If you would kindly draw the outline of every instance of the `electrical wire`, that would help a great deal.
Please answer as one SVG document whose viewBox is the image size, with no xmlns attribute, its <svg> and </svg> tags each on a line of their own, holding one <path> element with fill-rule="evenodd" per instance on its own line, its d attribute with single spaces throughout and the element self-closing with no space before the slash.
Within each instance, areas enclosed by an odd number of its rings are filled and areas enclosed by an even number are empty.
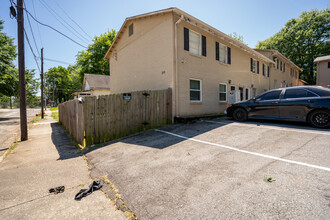
<svg viewBox="0 0 330 220">
<path fill-rule="evenodd" d="M 43 48 L 43 43 L 40 32 L 39 25 L 37 22 L 37 27 L 38 33 L 42 48 Z M 35 17 L 37 18 L 35 9 L 34 0 L 32 0 L 32 4 Z"/>
<path fill-rule="evenodd" d="M 54 1 L 56 4 L 63 12 L 71 21 L 79 27 L 81 31 L 85 33 L 92 41 L 93 38 L 87 33 L 86 33 L 82 27 L 69 16 L 66 12 L 57 2 L 58 1 Z"/>
<path fill-rule="evenodd" d="M 48 58 L 44 58 L 44 60 L 55 62 L 69 65 L 74 65 L 72 63 L 64 62 L 66 61 L 61 61 L 53 59 Z"/>
<path fill-rule="evenodd" d="M 51 29 L 55 31 L 65 37 L 73 42 L 78 45 L 82 47 L 87 49 L 87 47 L 79 43 L 68 36 L 61 32 L 49 25 L 45 24 L 41 22 L 35 18 L 34 17 L 28 10 L 24 8 L 24 9 L 33 19 L 34 20 L 41 25 L 42 25 Z"/>
<path fill-rule="evenodd" d="M 26 32 L 24 28 L 24 31 L 26 38 L 27 41 L 29 46 L 32 53 L 37 66 L 39 71 L 40 74 L 41 72 L 38 62 L 37 61 L 37 60 L 36 56 L 33 50 L 28 37 Z"/>
<path fill-rule="evenodd" d="M 29 25 L 33 39 L 35 47 L 36 47 L 37 52 L 40 58 L 40 53 L 35 39 L 32 27 L 30 21 L 28 14 L 26 14 L 26 15 Z M 26 9 L 26 5 L 24 1 L 24 6 Z"/>
<path fill-rule="evenodd" d="M 78 32 L 76 31 L 74 27 L 73 27 L 69 24 L 50 7 L 45 1 L 41 0 L 38 1 L 53 15 L 53 17 L 69 31 L 82 41 L 88 44 L 89 42 L 89 40 L 87 39 Z M 69 27 L 68 27 L 63 23 L 66 23 Z M 64 22 L 62 22 L 58 19 L 60 19 Z M 70 27 L 72 28 L 70 30 L 69 26 Z M 73 32 L 74 31 L 76 32 Z"/>
</svg>

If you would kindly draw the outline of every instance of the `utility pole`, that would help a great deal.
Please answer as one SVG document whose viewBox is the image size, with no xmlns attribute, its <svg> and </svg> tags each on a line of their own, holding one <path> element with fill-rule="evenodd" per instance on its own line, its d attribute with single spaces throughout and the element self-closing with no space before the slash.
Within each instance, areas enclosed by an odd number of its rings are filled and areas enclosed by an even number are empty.
<svg viewBox="0 0 330 220">
<path fill-rule="evenodd" d="M 43 48 L 41 48 L 41 117 L 43 120 L 44 116 L 44 99 L 43 92 L 44 88 L 43 81 Z"/>
<path fill-rule="evenodd" d="M 26 100 L 26 92 L 25 83 L 26 85 L 25 76 L 25 67 L 24 46 L 24 23 L 23 18 L 24 20 L 23 13 L 23 0 L 17 0 L 17 25 L 18 39 L 17 37 L 18 43 L 18 56 L 19 78 L 19 83 L 20 105 L 20 119 L 21 137 L 21 141 L 24 141 L 28 139 L 27 124 Z"/>
</svg>

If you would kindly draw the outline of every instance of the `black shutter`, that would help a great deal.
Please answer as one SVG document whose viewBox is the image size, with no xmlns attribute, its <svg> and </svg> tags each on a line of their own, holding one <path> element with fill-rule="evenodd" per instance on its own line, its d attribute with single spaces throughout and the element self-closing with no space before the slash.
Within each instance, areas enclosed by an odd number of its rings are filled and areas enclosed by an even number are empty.
<svg viewBox="0 0 330 220">
<path fill-rule="evenodd" d="M 285 63 L 283 63 L 283 72 L 285 72 Z"/>
<path fill-rule="evenodd" d="M 253 60 L 254 59 L 250 58 L 250 69 L 252 73 L 253 71 Z"/>
<path fill-rule="evenodd" d="M 202 56 L 206 56 L 206 37 L 204 36 L 202 36 Z"/>
<path fill-rule="evenodd" d="M 278 57 L 276 61 L 277 65 L 277 69 L 279 69 L 279 62 Z"/>
<path fill-rule="evenodd" d="M 227 54 L 228 58 L 227 56 L 228 64 L 231 64 L 231 48 L 229 47 L 227 47 Z"/>
<path fill-rule="evenodd" d="M 262 72 L 265 77 L 265 64 L 263 64 L 263 71 Z"/>
<path fill-rule="evenodd" d="M 259 75 L 259 61 L 257 61 L 257 72 Z"/>
<path fill-rule="evenodd" d="M 220 61 L 219 60 L 219 43 L 218 42 L 214 42 L 217 44 L 215 44 L 216 50 L 216 60 Z"/>
<path fill-rule="evenodd" d="M 190 51 L 189 50 L 189 29 L 185 28 L 184 29 L 184 50 Z"/>
<path fill-rule="evenodd" d="M 267 76 L 269 77 L 270 72 L 269 71 L 269 66 L 267 66 L 267 71 L 268 69 L 267 74 L 268 72 Z"/>
</svg>

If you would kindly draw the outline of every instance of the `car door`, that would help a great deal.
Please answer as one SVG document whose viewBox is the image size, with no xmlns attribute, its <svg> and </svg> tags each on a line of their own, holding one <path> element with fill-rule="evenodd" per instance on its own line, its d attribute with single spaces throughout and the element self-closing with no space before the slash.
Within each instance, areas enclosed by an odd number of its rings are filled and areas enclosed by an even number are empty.
<svg viewBox="0 0 330 220">
<path fill-rule="evenodd" d="M 305 120 L 307 115 L 309 111 L 317 101 L 319 97 L 318 95 L 312 92 L 302 88 L 291 88 L 285 90 L 283 97 L 280 101 L 279 106 L 280 118 L 282 119 L 293 120 Z"/>
<path fill-rule="evenodd" d="M 274 90 L 261 95 L 255 99 L 251 100 L 251 106 L 249 110 L 249 117 L 252 118 L 263 118 L 276 119 L 280 117 L 279 112 L 278 106 L 280 99 L 280 97 L 282 90 Z"/>
</svg>

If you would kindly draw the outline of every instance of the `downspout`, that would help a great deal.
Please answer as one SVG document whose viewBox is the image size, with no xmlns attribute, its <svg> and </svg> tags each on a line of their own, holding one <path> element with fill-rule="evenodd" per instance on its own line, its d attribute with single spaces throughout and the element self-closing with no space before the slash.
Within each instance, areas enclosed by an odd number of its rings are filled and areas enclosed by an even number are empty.
<svg viewBox="0 0 330 220">
<path fill-rule="evenodd" d="M 182 14 L 180 18 L 175 24 L 175 28 L 174 39 L 175 44 L 174 47 L 175 65 L 174 77 L 175 97 L 175 112 L 174 116 L 178 116 L 179 111 L 178 100 L 178 56 L 177 39 L 177 26 L 180 22 L 184 20 L 184 16 Z"/>
</svg>

